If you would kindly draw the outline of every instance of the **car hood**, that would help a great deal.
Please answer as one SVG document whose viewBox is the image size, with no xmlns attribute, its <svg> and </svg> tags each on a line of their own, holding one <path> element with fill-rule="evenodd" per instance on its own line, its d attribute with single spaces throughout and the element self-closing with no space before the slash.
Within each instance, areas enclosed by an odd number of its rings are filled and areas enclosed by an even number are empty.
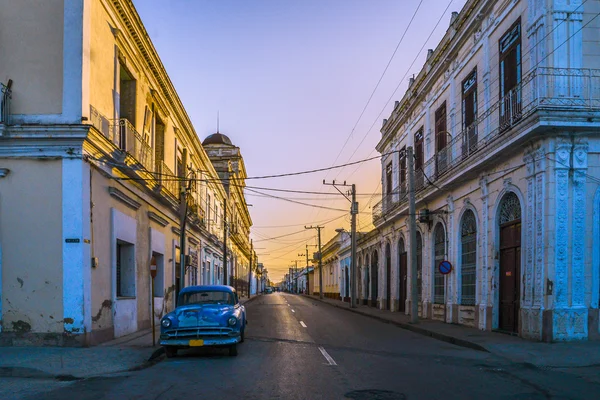
<svg viewBox="0 0 600 400">
<path fill-rule="evenodd" d="M 202 305 L 193 304 L 194 305 L 181 306 L 168 315 L 174 321 L 175 326 L 182 327 L 211 326 L 227 325 L 227 320 L 234 311 L 234 307 L 214 304 Z"/>
</svg>

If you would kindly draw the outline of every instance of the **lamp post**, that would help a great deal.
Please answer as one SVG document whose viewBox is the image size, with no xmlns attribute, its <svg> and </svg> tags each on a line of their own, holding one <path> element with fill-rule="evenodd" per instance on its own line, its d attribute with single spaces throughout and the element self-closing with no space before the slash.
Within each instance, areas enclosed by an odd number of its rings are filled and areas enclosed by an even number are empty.
<svg viewBox="0 0 600 400">
<path fill-rule="evenodd" d="M 151 306 L 152 334 L 152 338 L 153 348 L 155 345 L 155 316 L 154 293 L 154 281 L 157 274 L 157 268 L 156 257 L 152 255 L 150 264 L 151 286 Z"/>
</svg>

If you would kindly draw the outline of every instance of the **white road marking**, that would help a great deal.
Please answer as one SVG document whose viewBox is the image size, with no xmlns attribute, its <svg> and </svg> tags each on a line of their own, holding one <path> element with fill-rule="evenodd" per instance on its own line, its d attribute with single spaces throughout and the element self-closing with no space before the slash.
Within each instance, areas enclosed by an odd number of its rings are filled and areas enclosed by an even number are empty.
<svg viewBox="0 0 600 400">
<path fill-rule="evenodd" d="M 307 328 L 307 325 L 302 321 L 300 321 L 301 326 L 304 326 L 302 327 Z"/>
<path fill-rule="evenodd" d="M 335 361 L 327 352 L 323 347 L 319 346 L 318 348 L 327 361 L 328 361 L 329 365 L 337 365 L 337 363 Z"/>
</svg>

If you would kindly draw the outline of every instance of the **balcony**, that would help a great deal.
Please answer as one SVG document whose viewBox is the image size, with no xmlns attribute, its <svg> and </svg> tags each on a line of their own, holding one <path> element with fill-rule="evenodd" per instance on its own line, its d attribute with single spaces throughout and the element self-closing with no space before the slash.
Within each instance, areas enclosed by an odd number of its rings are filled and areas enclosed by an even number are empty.
<svg viewBox="0 0 600 400">
<path fill-rule="evenodd" d="M 119 141 L 115 124 L 109 119 L 102 114 L 94 107 L 90 105 L 90 121 L 93 126 L 104 136 L 116 146 L 119 147 Z"/>
<path fill-rule="evenodd" d="M 90 122 L 96 129 L 119 149 L 125 151 L 131 156 L 140 164 L 150 172 L 154 166 L 152 146 L 148 143 L 149 139 L 145 139 L 140 135 L 132 124 L 126 119 L 121 119 L 117 121 L 111 120 L 103 115 L 96 109 L 90 105 Z"/>
<path fill-rule="evenodd" d="M 374 224 L 380 220 L 381 218 L 395 210 L 407 197 L 407 188 L 405 183 L 400 186 L 398 186 L 390 193 L 385 195 L 372 209 L 372 219 Z"/>
<path fill-rule="evenodd" d="M 473 162 L 487 159 L 498 146 L 508 142 L 521 132 L 517 130 L 511 131 L 519 124 L 533 114 L 539 111 L 553 112 L 566 111 L 570 113 L 600 111 L 600 70 L 538 67 L 525 76 L 520 84 L 478 116 L 474 123 L 453 136 L 447 146 L 432 157 L 419 169 L 415 170 L 415 189 L 419 198 L 419 192 L 430 186 L 434 186 L 438 180 L 455 175 L 458 171 L 465 172 Z M 386 213 L 385 199 L 373 208 L 373 221 L 379 221 Z M 404 206 L 406 196 L 398 204 Z M 390 208 L 388 212 L 395 210 L 395 206 Z"/>
<path fill-rule="evenodd" d="M 179 179 L 170 169 L 163 160 L 157 160 L 156 167 L 156 179 L 170 194 L 176 198 L 179 198 Z"/>
<path fill-rule="evenodd" d="M 0 124 L 9 125 L 11 124 L 10 118 L 11 114 L 10 113 L 10 109 L 12 94 L 11 89 L 7 86 L 0 83 Z"/>
<path fill-rule="evenodd" d="M 145 138 L 139 134 L 133 125 L 126 119 L 119 119 L 119 140 L 120 148 L 130 154 L 137 161 L 148 170 L 151 171 L 154 165 L 153 160 L 153 153 L 152 148 L 149 143 L 149 138 Z"/>
</svg>

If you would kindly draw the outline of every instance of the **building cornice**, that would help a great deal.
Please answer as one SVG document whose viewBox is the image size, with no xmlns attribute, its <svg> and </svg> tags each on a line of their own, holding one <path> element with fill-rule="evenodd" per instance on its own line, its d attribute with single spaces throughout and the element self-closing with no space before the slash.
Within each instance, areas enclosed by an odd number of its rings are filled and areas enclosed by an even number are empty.
<svg viewBox="0 0 600 400">
<path fill-rule="evenodd" d="M 113 187 L 108 187 L 108 191 L 111 197 L 112 197 L 118 200 L 129 207 L 134 210 L 138 210 L 141 206 L 141 204 L 118 189 Z"/>
<path fill-rule="evenodd" d="M 160 215 L 157 213 L 150 211 L 148 211 L 148 215 L 149 219 L 155 222 L 164 227 L 168 225 L 168 220 L 164 218 Z"/>
</svg>

